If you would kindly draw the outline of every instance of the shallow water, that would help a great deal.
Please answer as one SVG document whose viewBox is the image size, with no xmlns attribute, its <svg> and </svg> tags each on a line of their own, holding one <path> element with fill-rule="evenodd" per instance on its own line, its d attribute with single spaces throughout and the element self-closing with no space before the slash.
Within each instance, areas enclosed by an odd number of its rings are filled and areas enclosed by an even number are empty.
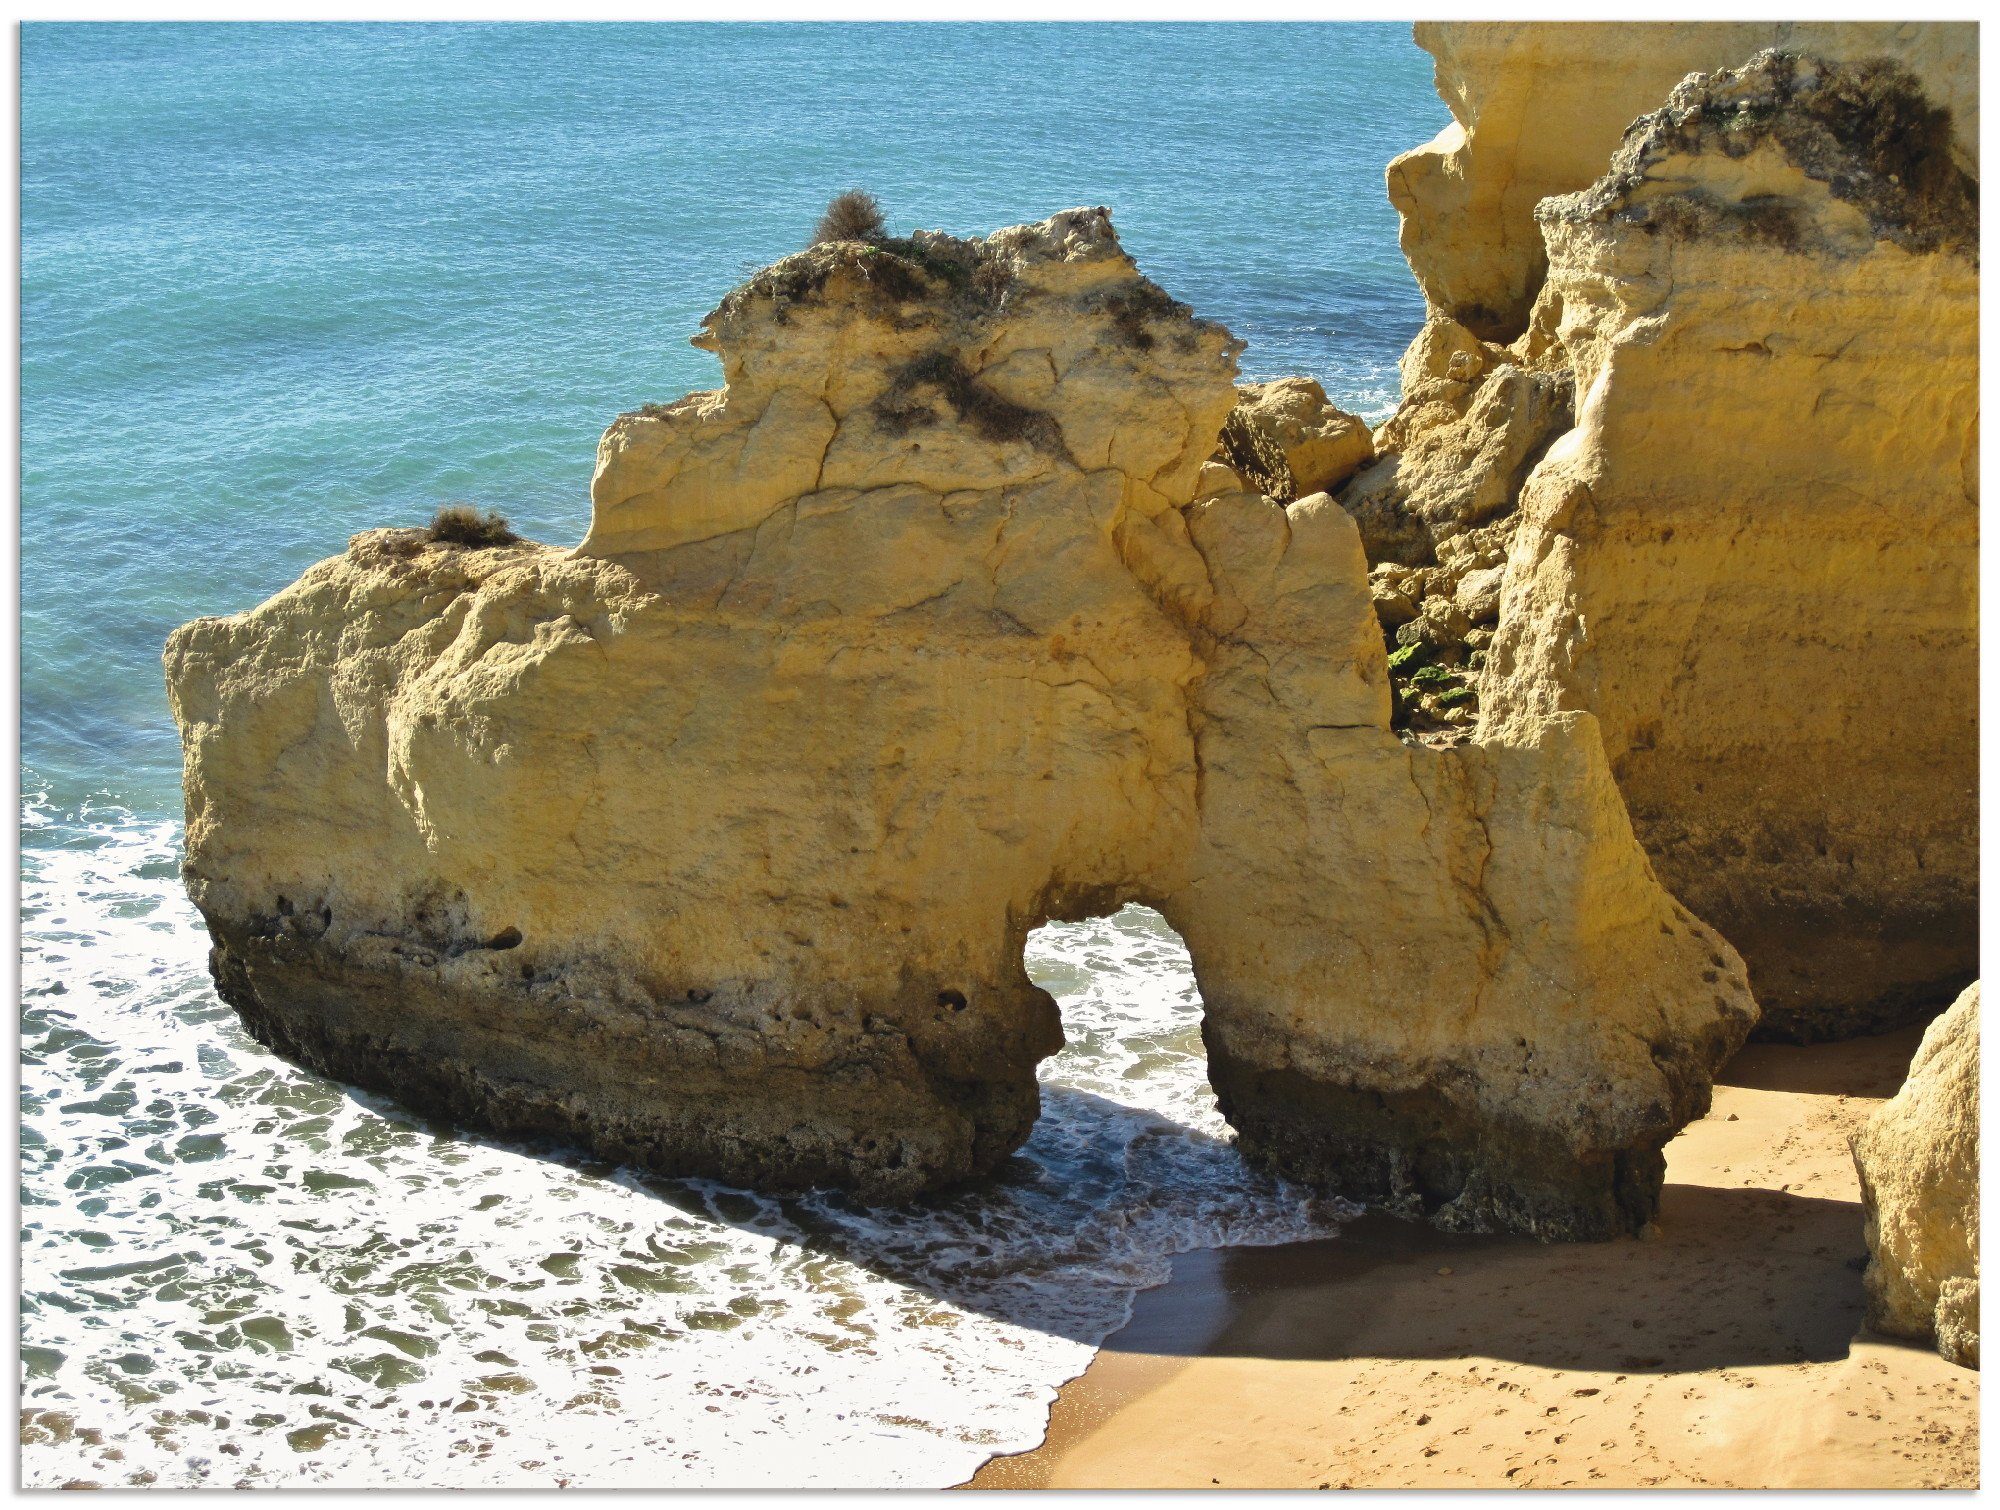
<svg viewBox="0 0 2000 1510">
<path fill-rule="evenodd" d="M 24 875 L 23 1291 L 25 1481 L 176 1484 L 933 1485 L 962 1480 L 988 1455 L 1037 1441 L 1054 1385 L 1080 1371 L 1094 1343 L 1125 1320 L 1133 1291 L 1165 1279 L 1171 1255 L 1196 1247 L 1293 1240 L 1334 1231 L 1343 1210 L 1245 1169 L 1203 1079 L 1198 1000 L 1180 940 L 1142 908 L 1034 935 L 1029 969 L 1062 1003 L 1070 1045 L 1044 1068 L 1044 1114 L 1024 1149 L 991 1184 L 911 1211 L 864 1211 L 833 1197 L 765 1199 L 705 1182 L 678 1182 L 461 1136 L 276 1061 L 248 1039 L 207 985 L 204 935 L 177 882 L 175 827 L 110 808 L 63 816 L 31 804 L 38 837 Z"/>
<path fill-rule="evenodd" d="M 1044 1068 L 1044 1118 L 999 1180 L 925 1208 L 870 1214 L 831 1198 L 773 1201 L 461 1137 L 293 1069 L 251 1043 L 207 983 L 204 936 L 178 882 L 178 760 L 157 655 L 176 622 L 252 605 L 366 525 L 418 521 L 446 497 L 499 507 L 538 539 L 579 537 L 596 434 L 616 411 L 715 382 L 714 362 L 682 339 L 745 271 L 799 244 L 828 191 L 860 181 L 883 197 L 892 224 L 977 232 L 1079 203 L 1105 203 L 1147 273 L 1248 340 L 1246 375 L 1310 372 L 1347 406 L 1381 415 L 1422 305 L 1397 251 L 1381 166 L 1444 122 L 1425 60 L 1399 27 L 26 27 L 23 39 L 23 1481 L 188 1484 L 944 1484 L 1041 1435 L 1049 1399 L 1178 1250 L 1323 1234 L 1341 1214 L 1243 1167 L 1204 1083 L 1197 998 L 1178 939 L 1143 910 L 1036 934 L 1029 968 L 1061 1001 L 1071 1046 Z"/>
</svg>

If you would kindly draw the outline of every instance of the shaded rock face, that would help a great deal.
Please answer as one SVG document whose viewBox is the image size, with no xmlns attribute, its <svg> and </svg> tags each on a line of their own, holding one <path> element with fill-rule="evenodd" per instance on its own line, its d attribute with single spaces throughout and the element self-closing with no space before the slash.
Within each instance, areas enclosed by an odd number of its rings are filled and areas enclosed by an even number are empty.
<svg viewBox="0 0 2000 1510">
<path fill-rule="evenodd" d="M 1973 177 L 1978 173 L 1978 36 L 1973 23 L 1790 22 L 1554 23 L 1456 22 L 1417 24 L 1415 40 L 1436 58 L 1437 86 L 1454 119 L 1434 141 L 1396 158 L 1387 171 L 1389 194 L 1402 218 L 1402 244 L 1433 311 L 1455 319 L 1484 339 L 1510 341 L 1524 330 L 1548 263 L 1534 208 L 1544 197 L 1580 191 L 1598 179 L 1631 122 L 1654 109 L 1685 76 L 1739 65 L 1761 49 L 1778 48 L 1839 60 L 1890 59 L 1916 75 L 1935 106 L 1949 113 L 1948 157 Z"/>
<path fill-rule="evenodd" d="M 1236 342 L 1140 277 L 1100 210 L 1079 210 L 972 242 L 940 236 L 815 246 L 726 297 L 696 340 L 721 356 L 727 387 L 618 419 L 600 445 L 590 532 L 580 548 L 439 546 L 410 532 L 372 531 L 255 611 L 182 627 L 165 658 L 186 757 L 189 885 L 214 934 L 216 979 L 255 1033 L 302 1062 L 476 1125 L 577 1138 L 606 1155 L 773 1188 L 835 1183 L 873 1199 L 904 1198 L 990 1169 L 1024 1138 L 1038 1107 L 1034 1066 L 1061 1042 L 1056 1005 L 1024 975 L 1022 944 L 1038 924 L 1142 902 L 1158 907 L 1189 944 L 1204 1001 L 1212 1079 L 1247 1151 L 1283 1171 L 1452 1226 L 1598 1238 L 1642 1224 L 1656 1204 L 1663 1142 L 1707 1105 L 1709 1080 L 1755 1016 L 1739 960 L 1659 886 L 1628 825 L 1591 713 L 1567 711 L 1443 753 L 1399 741 L 1360 532 L 1328 495 L 1195 494 L 1232 408 Z"/>
<path fill-rule="evenodd" d="M 1975 982 L 1926 1031 L 1904 1087 L 1853 1136 L 1853 1151 L 1862 1189 L 1870 1261 L 1864 1277 L 1870 1327 L 1887 1334 L 1935 1343 L 1943 1357 L 1970 1368 L 1979 1368 L 1979 1203 L 1978 1180 L 1979 1078 L 1979 988 Z"/>
<path fill-rule="evenodd" d="M 1525 483 L 1502 592 L 1504 612 L 1480 686 L 1486 732 L 1536 726 L 1560 708 L 1595 712 L 1637 831 L 1672 889 L 1743 951 L 1771 1034 L 1806 1039 L 1880 1028 L 1947 1001 L 1976 973 L 1977 268 L 1971 254 L 1978 188 L 1949 161 L 1948 138 L 1911 77 L 1881 64 L 1829 64 L 1767 52 L 1743 68 L 1689 80 L 1635 129 L 1596 187 L 1542 206 L 1551 270 L 1539 313 L 1574 367 L 1578 417 Z"/>
</svg>

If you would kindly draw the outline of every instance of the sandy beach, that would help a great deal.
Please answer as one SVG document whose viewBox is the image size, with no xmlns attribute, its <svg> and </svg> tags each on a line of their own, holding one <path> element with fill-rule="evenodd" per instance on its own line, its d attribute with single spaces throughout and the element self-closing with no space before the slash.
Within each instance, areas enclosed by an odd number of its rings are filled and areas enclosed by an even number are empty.
<svg viewBox="0 0 2000 1510">
<path fill-rule="evenodd" d="M 1812 1048 L 1752 1044 L 1723 1072 L 1710 1114 L 1671 1143 L 1661 1221 L 1644 1240 L 1551 1247 L 1511 1238 L 1461 1238 L 1370 1216 L 1328 1242 L 1191 1254 L 1177 1263 L 1173 1281 L 1140 1297 L 1133 1320 L 1059 1396 L 1041 1448 L 986 1463 L 967 1488 L 1392 1487 L 1976 1487 L 1978 1480 L 1978 1376 L 1921 1347 L 1878 1337 L 1862 1328 L 1863 1223 L 1847 1134 L 1900 1084 L 1921 1032 L 1916 1030 Z"/>
</svg>

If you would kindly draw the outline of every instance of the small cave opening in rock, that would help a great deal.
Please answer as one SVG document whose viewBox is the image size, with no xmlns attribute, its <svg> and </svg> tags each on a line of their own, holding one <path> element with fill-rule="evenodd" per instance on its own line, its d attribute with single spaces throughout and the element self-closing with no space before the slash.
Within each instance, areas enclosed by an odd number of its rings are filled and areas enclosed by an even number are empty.
<svg viewBox="0 0 2000 1510">
<path fill-rule="evenodd" d="M 1129 903 L 1113 912 L 1079 921 L 1046 923 L 1029 934 L 1023 953 L 1027 973 L 1059 1003 L 1066 1045 L 1040 1065 L 1041 1114 L 1023 1154 L 1085 1211 L 1107 1247 L 1149 1263 L 1186 1248 L 1299 1240 L 1329 1234 L 1352 1210 L 1338 1199 L 1291 1184 L 1252 1167 L 1239 1151 L 1211 1087 L 1203 1035 L 1204 1009 L 1188 948 L 1160 911 Z"/>
<path fill-rule="evenodd" d="M 1152 908 L 1130 903 L 1115 912 L 1076 922 L 1049 921 L 1028 937 L 1023 959 L 1030 978 L 1057 999 L 1062 1013 L 1066 1047 L 1042 1066 L 1043 1082 L 1087 1083 L 1111 1093 L 1123 1088 L 1145 1096 L 1191 1078 L 1206 1096 L 1206 1059 L 1201 1038 L 1202 1004 L 1187 947 L 1162 914 Z"/>
</svg>

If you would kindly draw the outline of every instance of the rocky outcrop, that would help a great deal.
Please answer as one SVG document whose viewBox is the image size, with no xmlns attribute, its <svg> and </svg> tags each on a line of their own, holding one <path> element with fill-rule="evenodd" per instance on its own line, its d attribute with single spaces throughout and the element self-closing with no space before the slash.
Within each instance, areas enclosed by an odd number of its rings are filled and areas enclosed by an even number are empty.
<svg viewBox="0 0 2000 1510">
<path fill-rule="evenodd" d="M 1565 363 L 1532 364 L 1508 349 L 1485 345 L 1452 320 L 1435 318 L 1425 325 L 1402 361 L 1403 401 L 1374 438 L 1379 459 L 1340 494 L 1342 505 L 1357 519 L 1371 560 L 1426 566 L 1437 561 L 1439 544 L 1511 512 L 1527 473 L 1572 419 L 1571 375 Z"/>
<path fill-rule="evenodd" d="M 1365 421 L 1332 405 L 1320 384 L 1311 378 L 1294 377 L 1238 386 L 1238 400 L 1225 421 L 1216 453 L 1198 480 L 1197 496 L 1208 497 L 1231 491 L 1254 490 L 1281 503 L 1339 488 L 1374 456 L 1373 438 Z"/>
<path fill-rule="evenodd" d="M 1935 1343 L 1943 1357 L 1971 1368 L 1979 1368 L 1978 1258 L 1979 1250 L 1978 1138 L 1979 1134 L 1979 991 L 1976 983 L 1927 1029 L 1904 1087 L 1855 1134 L 1852 1146 L 1862 1188 L 1870 1262 L 1865 1274 L 1869 1325 L 1883 1333 Z"/>
<path fill-rule="evenodd" d="M 1974 23 L 1814 22 L 1532 23 L 1418 23 L 1415 40 L 1436 58 L 1437 86 L 1454 119 L 1435 140 L 1397 158 L 1388 168 L 1389 194 L 1402 218 L 1402 245 L 1433 312 L 1453 318 L 1486 340 L 1511 340 L 1524 329 L 1547 264 L 1534 207 L 1546 197 L 1580 191 L 1598 179 L 1631 122 L 1654 109 L 1687 74 L 1737 66 L 1762 49 L 1781 48 L 1837 60 L 1893 59 L 1916 74 L 1932 100 L 1951 115 L 1950 151 L 1959 166 L 1976 177 L 1978 133 L 1978 38 Z"/>
<path fill-rule="evenodd" d="M 1527 480 L 1501 594 L 1505 608 L 1480 686 L 1485 732 L 1537 726 L 1560 709 L 1595 712 L 1638 832 L 1671 889 L 1743 951 L 1770 1031 L 1804 1039 L 1884 1026 L 1952 997 L 1976 971 L 1977 188 L 1952 162 L 1946 125 L 1907 76 L 1883 65 L 1830 65 L 1769 52 L 1744 68 L 1691 80 L 1636 128 L 1598 185 L 1541 207 L 1552 267 L 1541 314 L 1574 368 L 1578 418 Z"/>
<path fill-rule="evenodd" d="M 703 323 L 728 386 L 619 418 L 600 445 L 590 530 L 581 547 L 441 545 L 414 531 L 372 531 L 256 610 L 179 629 L 165 659 L 186 758 L 189 885 L 213 932 L 217 983 L 259 1037 L 310 1065 L 473 1124 L 580 1139 L 606 1155 L 772 1187 L 830 1183 L 898 1199 L 990 1169 L 1024 1138 L 1037 1109 L 1035 1064 L 1061 1042 L 1056 1004 L 1023 973 L 1023 940 L 1042 921 L 1149 902 L 1186 938 L 1203 996 L 1212 1079 L 1246 1149 L 1284 1171 L 1451 1226 L 1591 1238 L 1636 1228 L 1656 1205 L 1663 1142 L 1706 1105 L 1710 1076 L 1755 1016 L 1739 960 L 1659 886 L 1632 835 L 1590 712 L 1563 710 L 1443 752 L 1399 741 L 1360 532 L 1330 497 L 1196 492 L 1232 409 L 1235 341 L 1142 279 L 1097 209 L 964 241 L 942 236 L 818 245 L 751 278 Z"/>
<path fill-rule="evenodd" d="M 1976 972 L 1975 929 L 1976 183 L 1962 171 L 1971 106 L 1951 54 L 1961 28 L 1889 28 L 1958 107 L 1943 111 L 1913 76 L 1886 62 L 1826 63 L 1770 52 L 1744 68 L 1690 80 L 1632 129 L 1589 190 L 1542 204 L 1547 276 L 1525 330 L 1503 346 L 1436 312 L 1405 356 L 1403 405 L 1375 434 L 1379 460 L 1340 492 L 1368 547 L 1402 726 L 1432 744 L 1534 727 L 1561 709 L 1596 713 L 1637 832 L 1672 890 L 1743 950 L 1770 1036 L 1811 1039 L 1885 1027 L 1947 1001 Z M 1509 98 L 1589 33 L 1608 59 L 1697 27 L 1422 27 L 1447 97 Z M 1522 182 L 1536 177 L 1547 128 L 1520 144 Z M 1451 255 L 1420 239 L 1411 261 Z"/>
<path fill-rule="evenodd" d="M 1501 572 L 1514 531 L 1514 511 L 1526 476 L 1572 419 L 1572 375 L 1559 349 L 1547 340 L 1504 347 L 1483 342 L 1454 320 L 1433 316 L 1419 333 L 1401 361 L 1402 403 L 1374 435 L 1376 458 L 1338 493 L 1339 504 L 1357 521 L 1368 557 L 1377 613 L 1388 641 L 1396 727 L 1427 743 L 1453 743 L 1469 735 L 1478 715 L 1476 683 L 1498 622 Z"/>
</svg>

